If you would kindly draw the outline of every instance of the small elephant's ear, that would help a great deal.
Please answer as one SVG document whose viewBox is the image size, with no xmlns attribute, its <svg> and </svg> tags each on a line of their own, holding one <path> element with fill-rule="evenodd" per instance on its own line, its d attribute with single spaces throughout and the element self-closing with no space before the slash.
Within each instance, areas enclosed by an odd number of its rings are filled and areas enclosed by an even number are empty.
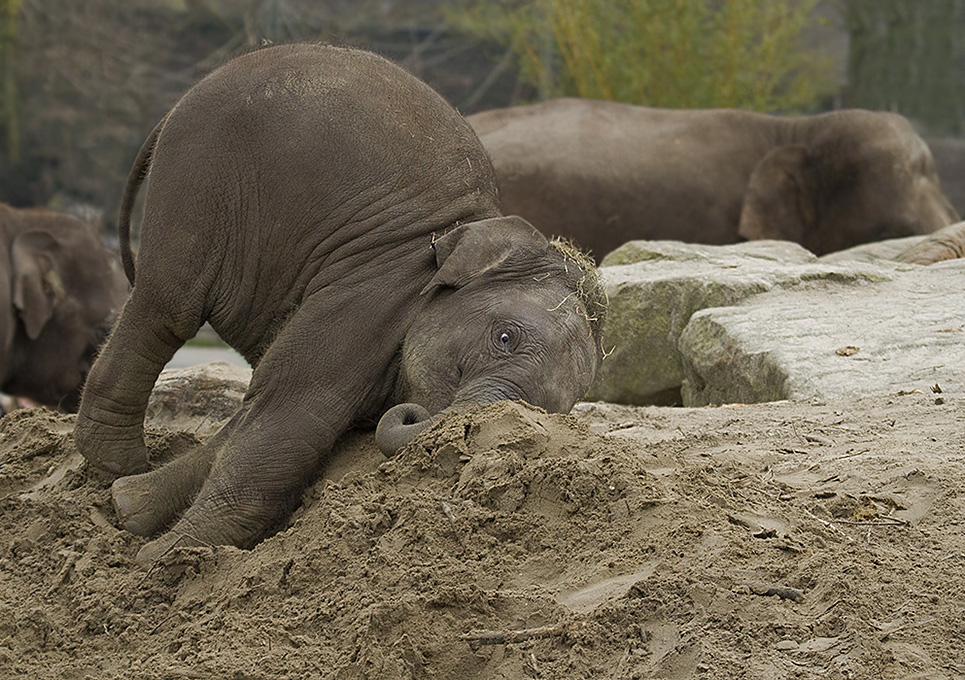
<svg viewBox="0 0 965 680">
<path fill-rule="evenodd" d="M 816 219 L 816 190 L 807 172 L 808 152 L 802 145 L 780 147 L 769 152 L 758 164 L 750 177 L 744 198 L 738 233 L 747 240 L 768 239 L 787 240 L 802 243 L 814 227 Z"/>
<path fill-rule="evenodd" d="M 432 246 L 435 252 L 437 272 L 423 290 L 423 295 L 437 287 L 462 287 L 479 276 L 504 264 L 509 260 L 544 254 L 549 246 L 547 239 L 531 225 L 521 218 L 513 216 L 487 219 L 458 226 L 433 241 Z"/>
<path fill-rule="evenodd" d="M 34 231 L 20 234 L 14 239 L 11 249 L 13 276 L 13 304 L 24 324 L 28 337 L 32 340 L 36 339 L 45 325 L 51 318 L 57 305 L 65 296 L 65 287 L 55 264 L 61 247 L 52 235 L 46 232 Z"/>
</svg>

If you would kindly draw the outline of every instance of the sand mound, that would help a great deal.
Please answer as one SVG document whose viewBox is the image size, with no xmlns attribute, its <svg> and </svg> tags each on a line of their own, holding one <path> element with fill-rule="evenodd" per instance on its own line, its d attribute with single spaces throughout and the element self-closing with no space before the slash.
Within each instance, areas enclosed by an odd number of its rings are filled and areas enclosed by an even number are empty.
<svg viewBox="0 0 965 680">
<path fill-rule="evenodd" d="M 953 398 L 937 405 L 933 395 L 914 394 L 839 405 L 781 403 L 717 409 L 677 409 L 582 405 L 575 416 L 550 415 L 515 402 L 459 413 L 428 430 L 390 461 L 376 450 L 370 432 L 345 436 L 285 528 L 249 551 L 223 547 L 173 551 L 149 573 L 136 568 L 132 557 L 144 540 L 117 529 L 106 478 L 88 470 L 70 443 L 71 418 L 40 410 L 21 411 L 0 420 L 0 678 L 632 678 L 636 677 L 799 678 L 961 677 L 965 672 L 961 615 L 965 599 L 965 458 L 962 411 Z M 150 430 L 149 446 L 156 460 L 178 455 L 198 441 L 199 434 L 168 428 Z"/>
</svg>

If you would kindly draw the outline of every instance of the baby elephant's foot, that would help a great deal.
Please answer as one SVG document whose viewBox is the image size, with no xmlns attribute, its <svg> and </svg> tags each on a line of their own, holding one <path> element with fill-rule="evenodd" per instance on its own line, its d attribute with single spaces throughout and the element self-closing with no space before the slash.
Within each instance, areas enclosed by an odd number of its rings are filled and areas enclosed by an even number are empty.
<svg viewBox="0 0 965 680">
<path fill-rule="evenodd" d="M 207 476 L 213 454 L 211 449 L 203 446 L 161 467 L 146 473 L 118 478 L 111 487 L 116 514 L 125 528 L 132 533 L 144 536 L 154 535 L 172 525 L 179 516 L 192 502 Z"/>
<path fill-rule="evenodd" d="M 109 428 L 80 414 L 77 420 L 73 434 L 75 443 L 78 450 L 90 464 L 116 475 L 129 475 L 144 472 L 149 468 L 147 451 L 139 428 L 128 428 L 129 433 L 125 431 L 123 438 L 119 437 L 119 428 Z"/>
<path fill-rule="evenodd" d="M 152 483 L 151 474 L 145 474 L 122 477 L 114 481 L 111 488 L 116 515 L 126 530 L 136 535 L 145 536 L 154 535 L 172 523 L 177 514 L 169 506 L 168 499 L 158 498 L 156 488 Z"/>
</svg>

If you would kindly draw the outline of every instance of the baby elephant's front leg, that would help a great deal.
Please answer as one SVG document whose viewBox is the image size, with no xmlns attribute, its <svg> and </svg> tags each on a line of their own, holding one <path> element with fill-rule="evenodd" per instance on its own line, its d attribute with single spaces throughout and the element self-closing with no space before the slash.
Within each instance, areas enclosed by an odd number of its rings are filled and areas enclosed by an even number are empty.
<svg viewBox="0 0 965 680">
<path fill-rule="evenodd" d="M 153 535 L 172 525 L 179 515 L 193 502 L 208 476 L 217 454 L 243 416 L 243 409 L 222 426 L 221 430 L 200 446 L 159 468 L 146 473 L 118 478 L 112 485 L 112 494 L 117 517 L 124 527 L 132 533 L 143 536 Z"/>
<path fill-rule="evenodd" d="M 199 492 L 182 516 L 170 530 L 141 549 L 136 559 L 142 566 L 149 567 L 172 548 L 211 545 L 231 545 L 249 547 L 265 536 L 297 503 L 303 490 L 316 474 L 320 454 L 331 449 L 333 438 L 329 432 L 309 427 L 318 423 L 318 419 L 308 417 L 295 425 L 290 415 L 276 410 L 274 414 L 254 408 L 243 417 L 218 449 L 211 469 Z"/>
<path fill-rule="evenodd" d="M 386 389 L 379 387 L 397 344 L 389 319 L 397 313 L 396 306 L 386 303 L 383 309 L 367 305 L 364 310 L 352 308 L 351 300 L 343 300 L 334 294 L 308 298 L 286 324 L 253 371 L 241 414 L 218 451 L 210 472 L 197 497 L 170 531 L 143 547 L 137 558 L 141 564 L 150 565 L 175 546 L 230 545 L 249 547 L 265 536 L 298 503 L 302 491 L 317 475 L 319 461 L 371 401 L 382 401 Z M 358 355 L 358 339 L 374 335 L 384 346 L 369 347 L 368 361 L 350 360 Z M 325 328 L 325 340 L 319 340 L 319 327 Z M 344 295 L 356 295 L 350 285 Z M 314 349 L 324 345 L 324 353 Z"/>
</svg>

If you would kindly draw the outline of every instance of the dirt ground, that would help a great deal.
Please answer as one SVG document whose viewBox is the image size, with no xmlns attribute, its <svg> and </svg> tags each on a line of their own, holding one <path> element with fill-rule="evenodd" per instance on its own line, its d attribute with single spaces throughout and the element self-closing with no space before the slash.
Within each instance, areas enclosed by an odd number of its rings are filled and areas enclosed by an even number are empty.
<svg viewBox="0 0 965 680">
<path fill-rule="evenodd" d="M 347 436 L 286 526 L 250 551 L 222 547 L 173 551 L 149 572 L 138 568 L 132 558 L 144 540 L 117 529 L 106 478 L 86 468 L 70 442 L 71 418 L 37 408 L 15 412 L 0 423 L 0 677 L 37 679 L 480 678 L 505 680 L 579 678 L 965 678 L 965 400 L 949 395 L 915 392 L 844 403 L 778 403 L 697 409 L 580 404 L 571 416 L 548 415 L 521 404 L 501 403 L 452 417 L 428 431 L 391 461 L 378 454 L 369 432 Z M 192 432 L 151 430 L 148 443 L 157 462 L 177 454 L 198 441 Z"/>
</svg>

